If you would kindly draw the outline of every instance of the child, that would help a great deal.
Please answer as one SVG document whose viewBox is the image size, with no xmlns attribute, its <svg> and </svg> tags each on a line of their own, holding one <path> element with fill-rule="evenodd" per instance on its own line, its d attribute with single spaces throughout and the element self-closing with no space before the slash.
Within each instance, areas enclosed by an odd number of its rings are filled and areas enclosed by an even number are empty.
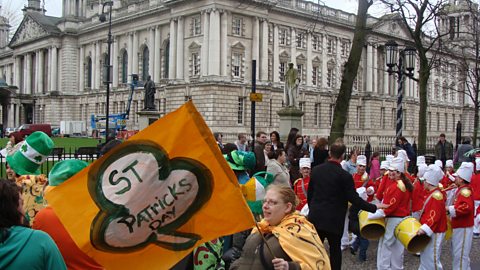
<svg viewBox="0 0 480 270">
<path fill-rule="evenodd" d="M 423 176 L 425 180 L 424 185 L 425 193 L 426 197 L 421 211 L 420 212 L 420 222 L 422 225 L 417 234 L 425 234 L 431 237 L 431 240 L 420 256 L 420 263 L 419 270 L 442 269 L 442 265 L 440 259 L 441 246 L 447 227 L 447 220 L 445 207 L 445 196 L 438 187 L 440 180 L 444 177 L 440 167 L 432 164 L 426 170 Z"/>
<path fill-rule="evenodd" d="M 470 269 L 470 260 L 469 258 L 472 242 L 474 219 L 474 202 L 471 189 L 469 184 L 473 173 L 473 163 L 469 162 L 462 162 L 461 166 L 454 175 L 455 177 L 455 183 L 458 187 L 454 199 L 454 204 L 446 207 L 446 209 L 451 217 L 451 222 L 453 231 L 452 236 L 453 269 Z"/>
</svg>

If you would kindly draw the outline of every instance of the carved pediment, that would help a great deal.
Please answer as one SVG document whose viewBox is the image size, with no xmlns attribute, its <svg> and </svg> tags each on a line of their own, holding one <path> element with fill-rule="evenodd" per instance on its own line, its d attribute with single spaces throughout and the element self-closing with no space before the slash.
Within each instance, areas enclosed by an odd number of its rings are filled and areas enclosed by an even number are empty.
<svg viewBox="0 0 480 270">
<path fill-rule="evenodd" d="M 188 49 L 189 48 L 191 50 L 199 50 L 201 47 L 201 45 L 194 41 L 189 45 Z"/>
<path fill-rule="evenodd" d="M 36 22 L 31 18 L 27 16 L 26 16 L 19 27 L 18 28 L 12 39 L 9 46 L 13 46 L 35 40 L 48 35 L 48 33 L 40 24 Z"/>
<path fill-rule="evenodd" d="M 232 49 L 239 50 L 244 50 L 245 48 L 245 46 L 240 42 L 236 42 L 236 43 L 232 45 Z"/>
<path fill-rule="evenodd" d="M 410 40 L 411 39 L 410 34 L 407 27 L 399 20 L 386 20 L 376 25 L 373 30 L 376 32 L 387 34 L 391 36 L 394 36 L 400 39 Z"/>
</svg>

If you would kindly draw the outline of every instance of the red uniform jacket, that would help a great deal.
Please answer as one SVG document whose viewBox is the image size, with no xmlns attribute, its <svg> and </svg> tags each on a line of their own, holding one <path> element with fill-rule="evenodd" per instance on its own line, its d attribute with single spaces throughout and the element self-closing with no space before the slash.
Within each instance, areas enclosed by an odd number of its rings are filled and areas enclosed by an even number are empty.
<svg viewBox="0 0 480 270">
<path fill-rule="evenodd" d="M 445 202 L 446 198 L 443 193 L 439 188 L 435 188 L 435 189 L 429 192 L 425 192 L 426 196 L 426 200 L 430 195 L 431 197 L 426 201 L 426 205 L 424 206 L 422 215 L 420 219 L 420 223 L 428 225 L 431 230 L 435 233 L 444 233 L 447 229 L 447 219 L 445 206 Z"/>
<path fill-rule="evenodd" d="M 412 193 L 412 212 L 416 212 L 421 210 L 423 206 L 425 199 L 426 192 L 424 188 L 423 183 L 418 179 L 416 179 L 413 184 L 414 185 L 414 189 Z"/>
<path fill-rule="evenodd" d="M 472 189 L 473 194 L 473 198 L 476 202 L 476 200 L 480 200 L 480 174 L 478 173 L 476 174 L 474 174 L 471 179 L 470 186 Z"/>
<path fill-rule="evenodd" d="M 382 201 L 384 196 L 384 193 L 387 188 L 389 184 L 394 183 L 388 179 L 388 174 L 386 174 L 382 176 L 378 189 L 377 191 L 376 189 L 376 196 L 379 201 Z"/>
<path fill-rule="evenodd" d="M 306 192 L 308 191 L 308 186 L 310 179 L 310 177 L 306 177 L 308 178 L 304 178 L 303 181 L 304 188 L 302 188 L 302 178 L 300 178 L 294 182 L 294 191 L 300 201 L 296 208 L 296 210 L 300 211 L 304 206 L 307 202 L 307 196 Z"/>
<path fill-rule="evenodd" d="M 471 189 L 469 185 L 464 185 L 459 187 L 455 195 L 454 203 L 455 215 L 451 220 L 452 228 L 466 228 L 474 226 L 474 202 Z"/>
<path fill-rule="evenodd" d="M 404 217 L 410 215 L 410 204 L 411 194 L 406 188 L 404 184 L 401 180 L 393 181 L 389 179 L 386 181 L 393 182 L 387 184 L 388 186 L 384 194 L 383 203 L 391 205 L 388 208 L 384 209 L 384 214 L 385 212 L 386 217 Z"/>
</svg>

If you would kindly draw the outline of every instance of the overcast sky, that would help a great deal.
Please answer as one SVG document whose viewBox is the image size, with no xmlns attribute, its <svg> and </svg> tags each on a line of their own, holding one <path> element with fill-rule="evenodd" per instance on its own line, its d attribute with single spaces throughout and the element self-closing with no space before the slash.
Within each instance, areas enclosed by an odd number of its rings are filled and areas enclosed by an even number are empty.
<svg viewBox="0 0 480 270">
<path fill-rule="evenodd" d="M 21 9 L 26 5 L 28 0 L 0 0 L 0 2 L 2 5 L 2 15 L 6 15 L 11 21 L 10 24 L 14 27 L 20 23 L 22 19 L 22 14 Z M 347 11 L 347 12 L 356 13 L 357 5 L 358 5 L 357 0 L 321 0 L 319 1 L 330 7 Z M 45 3 L 46 14 L 50 16 L 60 17 L 62 13 L 62 0 L 43 0 Z M 374 6 L 370 8 L 370 13 L 374 16 L 378 17 L 382 15 L 382 11 L 378 4 L 374 4 Z M 312 2 L 318 2 L 318 0 L 312 0 Z M 15 28 L 11 30 L 15 33 Z"/>
</svg>

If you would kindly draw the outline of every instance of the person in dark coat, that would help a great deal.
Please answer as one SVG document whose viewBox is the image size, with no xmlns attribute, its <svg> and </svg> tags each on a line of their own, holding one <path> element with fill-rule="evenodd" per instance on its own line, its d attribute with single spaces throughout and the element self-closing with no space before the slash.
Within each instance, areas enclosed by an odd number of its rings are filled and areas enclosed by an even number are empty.
<svg viewBox="0 0 480 270">
<path fill-rule="evenodd" d="M 367 202 L 360 198 L 354 187 L 354 182 L 352 176 L 341 167 L 340 163 L 344 158 L 346 148 L 342 141 L 338 140 L 330 146 L 330 159 L 326 162 L 315 167 L 312 172 L 307 194 L 307 199 L 310 211 L 307 219 L 313 223 L 322 241 L 327 237 L 330 248 L 330 254 L 331 268 L 334 270 L 340 270 L 342 261 L 341 246 L 341 239 L 344 227 L 345 218 L 349 201 L 354 206 L 366 211 L 374 213 L 378 207 L 383 209 L 387 206 L 383 204 L 374 205 Z"/>
</svg>

